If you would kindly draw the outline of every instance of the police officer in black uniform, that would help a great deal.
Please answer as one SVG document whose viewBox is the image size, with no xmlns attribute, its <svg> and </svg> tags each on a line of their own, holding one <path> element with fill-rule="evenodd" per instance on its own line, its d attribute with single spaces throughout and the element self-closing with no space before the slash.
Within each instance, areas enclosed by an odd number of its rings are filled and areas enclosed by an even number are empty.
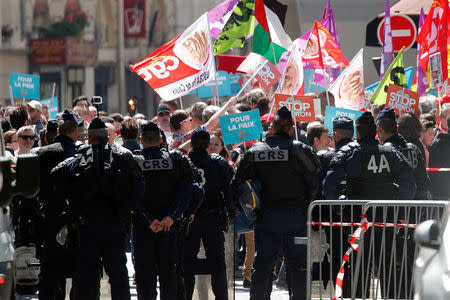
<svg viewBox="0 0 450 300">
<path fill-rule="evenodd" d="M 104 122 L 97 116 L 91 123 L 88 129 L 88 141 L 90 145 L 79 150 L 75 157 L 67 159 L 52 171 L 54 178 L 61 178 L 55 185 L 55 194 L 66 193 L 69 205 L 66 212 L 71 218 L 72 222 L 78 225 L 78 243 L 76 267 L 76 280 L 75 299 L 94 299 L 98 297 L 99 274 L 102 263 L 109 278 L 112 299 L 130 299 L 128 272 L 126 266 L 125 244 L 127 235 L 131 226 L 131 211 L 135 206 L 136 201 L 143 196 L 145 188 L 141 170 L 138 164 L 129 151 L 107 144 L 108 138 L 108 132 Z"/>
<path fill-rule="evenodd" d="M 223 157 L 215 154 L 208 154 L 206 150 L 210 141 L 210 135 L 206 129 L 200 127 L 195 129 L 191 137 L 191 141 L 192 149 L 189 154 L 189 158 L 202 174 L 204 179 L 202 183 L 205 190 L 205 198 L 190 226 L 188 235 L 185 246 L 185 274 L 184 278 L 186 290 L 186 295 L 188 300 L 192 299 L 195 282 L 194 274 L 211 274 L 211 283 L 213 292 L 217 300 L 227 300 L 228 298 L 224 244 L 225 240 L 224 233 L 228 224 L 228 219 L 233 219 L 235 215 L 230 186 L 230 183 L 234 174 L 232 167 Z M 199 260 L 197 257 L 200 247 L 200 241 L 202 241 L 205 248 L 206 260 Z"/>
<path fill-rule="evenodd" d="M 267 137 L 265 142 L 257 143 L 250 148 L 239 165 L 234 182 L 234 187 L 241 185 L 246 180 L 260 180 L 262 188 L 261 192 L 262 208 L 258 213 L 255 225 L 255 235 L 256 255 L 250 293 L 250 300 L 270 299 L 273 268 L 281 247 L 287 268 L 287 281 L 289 289 L 290 299 L 306 299 L 306 244 L 301 244 L 296 237 L 306 237 L 306 211 L 307 205 L 315 196 L 319 187 L 319 161 L 312 148 L 298 141 L 293 141 L 290 137 L 294 129 L 292 115 L 286 107 L 282 107 L 278 111 L 271 125 L 274 135 Z"/>
<path fill-rule="evenodd" d="M 374 199 L 386 200 L 393 199 L 410 199 L 415 195 L 416 185 L 411 169 L 408 164 L 391 145 L 382 145 L 375 139 L 376 133 L 376 126 L 371 112 L 365 112 L 356 121 L 356 130 L 358 143 L 350 143 L 340 148 L 333 157 L 330 164 L 330 170 L 324 180 L 324 187 L 326 199 L 338 199 L 340 195 L 339 185 L 345 180 L 347 187 L 347 195 L 349 199 L 367 200 Z"/>
<path fill-rule="evenodd" d="M 156 287 L 156 279 L 159 274 L 161 299 L 176 299 L 177 291 L 177 276 L 176 271 L 178 255 L 177 238 L 178 233 L 174 225 L 186 209 L 192 196 L 193 172 L 188 158 L 178 151 L 169 151 L 160 148 L 162 141 L 160 130 L 156 123 L 150 121 L 141 126 L 141 139 L 144 149 L 138 153 L 139 150 L 134 152 L 143 172 L 146 187 L 144 198 L 138 204 L 133 221 L 133 238 L 136 261 L 135 265 L 137 290 L 139 299 L 155 300 L 157 296 Z"/>
<path fill-rule="evenodd" d="M 43 250 L 41 260 L 41 271 L 39 277 L 39 299 L 65 299 L 65 285 L 66 277 L 70 276 L 73 266 L 73 253 L 68 249 L 64 248 L 56 242 L 56 235 L 60 229 L 61 225 L 59 217 L 64 209 L 64 203 L 63 199 L 58 199 L 52 189 L 53 183 L 53 179 L 50 175 L 51 170 L 59 163 L 75 154 L 78 148 L 75 143 L 78 138 L 78 128 L 82 126 L 84 121 L 76 116 L 71 110 L 66 109 L 62 116 L 62 121 L 58 128 L 59 134 L 55 137 L 53 141 L 48 141 L 49 145 L 40 148 L 38 153 L 40 161 L 40 190 L 39 199 L 41 206 L 41 211 L 43 218 L 42 226 L 43 240 Z"/>
<path fill-rule="evenodd" d="M 339 116 L 333 120 L 333 137 L 336 149 L 329 151 L 320 150 L 317 154 L 319 157 L 321 164 L 320 180 L 322 182 L 330 168 L 330 163 L 333 157 L 340 148 L 353 142 L 354 130 L 354 121 L 350 118 L 346 116 Z M 328 274 L 330 270 L 324 268 L 332 268 L 332 278 L 335 280 L 337 274 L 341 266 L 342 259 L 340 253 L 344 254 L 347 249 L 341 248 L 340 237 L 346 237 L 351 234 L 351 229 L 347 227 L 324 227 L 330 247 L 328 258 L 329 264 L 322 264 L 322 274 Z M 339 211 L 338 206 L 334 206 L 332 210 L 324 206 L 321 212 L 321 222 L 340 220 L 341 211 Z M 312 212 L 316 215 L 312 216 L 314 220 L 319 220 L 319 210 L 317 209 Z M 324 193 L 322 188 L 317 198 L 318 199 L 324 199 Z M 348 244 L 344 243 L 344 247 L 348 247 Z M 319 270 L 315 269 L 313 270 L 317 272 Z M 351 295 L 343 295 L 347 297 Z M 324 285 L 329 283 L 325 282 Z"/>
<path fill-rule="evenodd" d="M 324 179 L 329 169 L 331 160 L 336 152 L 337 151 L 344 146 L 352 142 L 353 142 L 354 128 L 354 123 L 352 119 L 346 116 L 340 116 L 332 120 L 333 128 L 333 137 L 335 144 L 335 149 L 330 151 L 322 150 L 317 153 L 321 163 L 321 181 Z"/>
<path fill-rule="evenodd" d="M 330 169 L 323 183 L 326 199 L 338 199 L 342 193 L 342 182 L 346 182 L 346 189 L 344 193 L 348 199 L 363 200 L 402 200 L 411 199 L 415 195 L 416 185 L 412 171 L 408 164 L 396 150 L 390 145 L 380 145 L 376 138 L 376 127 L 374 119 L 370 112 L 364 112 L 356 121 L 357 143 L 350 143 L 340 148 L 333 157 L 330 164 Z M 393 231 L 386 231 L 385 239 L 386 241 L 384 250 L 387 254 L 384 263 L 385 269 L 390 267 L 390 254 L 392 246 Z M 386 222 L 393 221 L 393 215 L 383 216 L 383 211 L 377 209 L 375 221 Z M 368 266 L 369 241 L 365 245 L 364 267 L 366 271 Z M 354 218 L 359 218 L 361 211 L 356 205 L 353 211 Z M 381 230 L 375 230 L 375 241 L 381 241 Z M 362 293 L 360 281 L 357 287 L 357 296 L 360 297 Z M 377 266 L 379 257 L 375 254 L 375 261 Z M 386 281 L 385 277 L 380 279 L 382 284 Z M 344 288 L 344 293 L 349 288 L 347 284 Z M 357 220 L 349 220 L 344 217 L 344 221 L 359 221 Z M 368 221 L 373 221 L 370 216 Z M 365 240 L 370 240 L 366 235 Z M 360 276 L 366 275 L 359 273 Z"/>
<path fill-rule="evenodd" d="M 406 141 L 397 131 L 397 123 L 395 113 L 393 108 L 384 108 L 377 116 L 376 120 L 378 136 L 383 144 L 389 144 L 397 150 L 409 164 L 413 172 L 417 187 L 416 196 L 412 199 L 427 200 L 427 191 L 429 191 L 431 183 L 426 171 L 425 160 L 419 148 L 415 145 Z"/>
</svg>

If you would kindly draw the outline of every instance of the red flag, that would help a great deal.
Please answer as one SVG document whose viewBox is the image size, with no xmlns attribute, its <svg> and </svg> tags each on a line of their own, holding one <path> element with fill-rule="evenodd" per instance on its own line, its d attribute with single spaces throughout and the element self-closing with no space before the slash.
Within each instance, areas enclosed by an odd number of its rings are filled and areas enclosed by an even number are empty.
<svg viewBox="0 0 450 300">
<path fill-rule="evenodd" d="M 428 72 L 429 56 L 437 52 L 441 52 L 441 59 L 444 82 L 448 78 L 447 61 L 447 27 L 449 14 L 448 13 L 448 4 L 447 0 L 440 0 L 438 1 L 434 1 L 431 7 L 420 32 L 415 40 L 421 45 L 419 56 L 419 62 L 423 68 Z M 440 17 L 440 11 L 442 11 L 442 15 Z"/>
<path fill-rule="evenodd" d="M 225 71 L 229 73 L 241 73 L 236 70 L 243 61 L 245 60 L 246 56 L 223 55 L 222 55 L 215 55 L 218 59 L 218 64 L 217 69 L 220 70 Z"/>
<path fill-rule="evenodd" d="M 184 31 L 184 32 L 168 43 L 159 48 L 142 61 L 134 65 L 130 66 L 131 70 L 139 75 L 165 100 L 171 100 L 187 94 L 192 90 L 206 83 L 214 77 L 215 71 L 215 62 L 213 54 L 207 15 L 206 13 Z"/>
<path fill-rule="evenodd" d="M 264 0 L 256 0 L 255 2 L 255 6 L 254 15 L 258 22 L 264 29 L 269 35 L 269 39 L 272 40 L 271 36 L 270 35 L 270 31 L 265 10 L 264 4 Z"/>
<path fill-rule="evenodd" d="M 314 27 L 311 31 L 307 44 L 304 50 L 303 61 L 324 68 L 332 68 L 345 67 L 349 65 L 347 60 L 336 42 L 329 33 L 319 22 L 315 21 Z"/>
</svg>

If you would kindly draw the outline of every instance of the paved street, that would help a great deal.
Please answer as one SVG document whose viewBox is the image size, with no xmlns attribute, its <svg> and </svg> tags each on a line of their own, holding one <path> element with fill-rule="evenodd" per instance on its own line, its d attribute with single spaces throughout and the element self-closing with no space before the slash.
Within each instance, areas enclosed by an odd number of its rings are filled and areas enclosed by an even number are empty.
<svg viewBox="0 0 450 300">
<path fill-rule="evenodd" d="M 243 288 L 241 279 L 236 280 L 235 293 L 235 300 L 249 300 L 249 289 Z M 133 278 L 132 278 L 134 271 L 133 265 L 132 265 L 129 252 L 127 254 L 128 259 L 127 266 L 129 271 L 131 299 L 133 300 L 137 300 L 137 296 L 136 287 L 133 283 Z M 101 300 L 110 299 L 110 289 L 109 284 L 106 277 L 104 277 L 101 282 Z M 273 300 L 283 300 L 288 299 L 287 291 L 277 289 L 274 285 L 274 287 L 271 298 Z M 33 295 L 17 295 L 15 300 L 33 300 L 38 299 L 38 295 L 37 294 Z M 70 280 L 68 280 L 67 289 L 70 290 Z M 211 292 L 209 299 L 213 299 Z M 201 300 L 196 297 L 195 300 Z M 65 299 L 69 299 L 68 297 Z"/>
</svg>

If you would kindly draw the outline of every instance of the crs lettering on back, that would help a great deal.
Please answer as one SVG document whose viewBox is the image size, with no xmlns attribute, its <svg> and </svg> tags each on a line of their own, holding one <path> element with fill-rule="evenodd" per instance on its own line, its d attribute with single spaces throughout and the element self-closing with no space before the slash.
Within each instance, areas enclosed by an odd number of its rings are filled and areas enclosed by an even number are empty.
<svg viewBox="0 0 450 300">
<path fill-rule="evenodd" d="M 255 151 L 254 154 L 254 161 L 257 162 L 278 161 L 288 161 L 289 156 L 288 155 L 288 150 L 284 149 L 286 150 L 267 150 Z"/>
<path fill-rule="evenodd" d="M 150 171 L 165 170 L 169 170 L 173 169 L 173 164 L 171 159 L 169 158 L 164 158 L 162 159 L 156 159 L 144 160 L 140 162 L 141 169 L 144 171 Z"/>
</svg>

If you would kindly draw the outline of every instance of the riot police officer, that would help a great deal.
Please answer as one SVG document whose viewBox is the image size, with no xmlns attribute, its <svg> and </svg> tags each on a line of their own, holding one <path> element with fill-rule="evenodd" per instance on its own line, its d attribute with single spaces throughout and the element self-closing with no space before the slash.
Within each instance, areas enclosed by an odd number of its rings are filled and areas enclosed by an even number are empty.
<svg viewBox="0 0 450 300">
<path fill-rule="evenodd" d="M 104 122 L 97 116 L 88 127 L 88 141 L 90 145 L 79 150 L 75 157 L 67 159 L 53 170 L 54 178 L 61 178 L 55 185 L 55 193 L 65 192 L 69 205 L 67 213 L 78 228 L 78 243 L 76 272 L 75 276 L 77 284 L 75 291 L 75 299 L 94 299 L 98 296 L 99 272 L 102 263 L 108 276 L 111 287 L 111 294 L 113 299 L 130 299 L 128 272 L 126 266 L 125 243 L 127 234 L 131 226 L 131 211 L 134 207 L 136 202 L 143 195 L 144 184 L 140 168 L 130 152 L 107 144 L 108 138 L 108 132 Z"/>
<path fill-rule="evenodd" d="M 189 154 L 189 157 L 198 170 L 202 173 L 204 179 L 202 183 L 205 190 L 205 195 L 204 200 L 197 212 L 191 224 L 185 246 L 185 273 L 184 278 L 186 290 L 186 296 L 188 300 L 192 299 L 195 282 L 195 274 L 211 274 L 211 284 L 213 292 L 217 300 L 224 300 L 228 299 L 224 244 L 225 240 L 224 233 L 226 229 L 228 218 L 234 218 L 234 208 L 230 188 L 230 183 L 234 174 L 233 169 L 229 163 L 221 156 L 214 154 L 208 154 L 207 150 L 210 140 L 210 135 L 206 129 L 199 127 L 193 131 L 191 138 L 192 149 Z M 200 241 L 202 241 L 205 248 L 206 260 L 199 260 L 197 257 L 200 247 Z"/>
<path fill-rule="evenodd" d="M 327 199 L 339 199 L 339 185 L 346 180 L 347 188 L 347 195 L 349 199 L 378 199 L 382 200 L 393 199 L 410 199 L 414 196 L 416 189 L 415 181 L 411 170 L 408 164 L 391 145 L 382 145 L 375 139 L 376 133 L 376 126 L 371 112 L 364 112 L 356 121 L 356 131 L 358 143 L 350 143 L 342 147 L 333 157 L 330 164 L 330 170 L 324 180 L 324 186 L 325 194 Z"/>
<path fill-rule="evenodd" d="M 43 216 L 42 228 L 43 238 L 43 250 L 41 260 L 41 271 L 39 277 L 39 299 L 65 299 L 65 285 L 66 277 L 69 277 L 72 270 L 73 255 L 68 248 L 67 250 L 57 243 L 55 237 L 61 227 L 59 217 L 64 207 L 64 203 L 63 199 L 58 199 L 51 188 L 53 179 L 50 175 L 51 170 L 59 163 L 75 154 L 78 148 L 75 143 L 79 137 L 78 128 L 83 126 L 84 121 L 71 111 L 66 109 L 62 116 L 62 120 L 58 127 L 59 134 L 55 137 L 53 141 L 46 141 L 50 144 L 40 148 L 38 152 L 41 167 L 40 172 L 40 190 L 39 199 L 41 206 L 41 212 Z"/>
<path fill-rule="evenodd" d="M 376 127 L 374 119 L 370 112 L 364 112 L 356 121 L 356 127 L 357 143 L 350 143 L 340 148 L 333 157 L 330 164 L 330 169 L 323 183 L 326 199 L 338 199 L 342 191 L 342 182 L 346 183 L 346 195 L 348 199 L 363 200 L 367 199 L 392 200 L 397 199 L 401 200 L 410 199 L 415 195 L 416 186 L 411 169 L 408 164 L 391 145 L 380 145 L 376 138 Z M 384 253 L 388 253 L 384 262 L 384 269 L 390 268 L 390 255 L 392 247 L 393 231 L 386 231 L 385 238 Z M 376 209 L 376 221 L 385 222 L 393 222 L 394 217 L 389 210 L 386 216 L 384 211 Z M 361 214 L 361 209 L 356 205 L 353 209 L 353 216 L 358 219 Z M 375 229 L 375 241 L 381 241 L 383 231 Z M 361 291 L 362 284 L 357 284 L 357 298 L 368 291 Z M 387 290 L 383 285 L 386 281 L 382 273 L 379 278 L 382 283 L 382 289 Z M 362 265 L 366 266 L 369 262 L 368 255 L 365 255 Z M 366 242 L 364 252 L 369 253 L 370 242 Z M 378 265 L 379 257 L 375 255 L 375 265 Z M 347 294 L 349 286 L 344 286 L 344 293 Z M 370 216 L 368 221 L 374 221 Z M 371 240 L 366 236 L 364 240 Z M 345 219 L 345 221 L 358 221 Z"/>
<path fill-rule="evenodd" d="M 177 275 L 176 271 L 178 255 L 177 250 L 177 232 L 174 224 L 181 216 L 186 209 L 192 196 L 193 172 L 188 158 L 178 151 L 169 151 L 160 148 L 162 137 L 158 125 L 151 121 L 141 125 L 141 139 L 144 150 L 134 152 L 143 172 L 146 187 L 144 196 L 138 204 L 133 220 L 133 240 L 135 252 L 135 265 L 137 290 L 139 299 L 156 299 L 156 279 L 159 274 L 161 299 L 176 299 L 177 291 Z"/>
<path fill-rule="evenodd" d="M 377 116 L 376 120 L 378 136 L 383 144 L 389 144 L 397 150 L 409 164 L 413 172 L 417 187 L 417 190 L 414 199 L 423 200 L 427 199 L 427 192 L 430 188 L 431 183 L 426 171 L 425 160 L 419 148 L 415 145 L 406 141 L 397 131 L 397 123 L 395 113 L 392 108 L 384 108 Z"/>
<path fill-rule="evenodd" d="M 306 299 L 306 245 L 299 243 L 297 237 L 306 237 L 306 204 L 315 197 L 319 186 L 319 161 L 312 148 L 298 141 L 293 141 L 290 137 L 294 129 L 292 115 L 285 106 L 278 110 L 271 125 L 274 135 L 268 136 L 265 142 L 257 143 L 250 148 L 239 165 L 233 186 L 237 187 L 247 180 L 260 180 L 262 188 L 261 192 L 262 208 L 257 214 L 255 225 L 255 234 L 256 254 L 250 292 L 250 300 L 270 299 L 272 275 L 273 268 L 281 247 L 287 267 L 287 281 L 289 289 L 290 299 Z"/>
</svg>

